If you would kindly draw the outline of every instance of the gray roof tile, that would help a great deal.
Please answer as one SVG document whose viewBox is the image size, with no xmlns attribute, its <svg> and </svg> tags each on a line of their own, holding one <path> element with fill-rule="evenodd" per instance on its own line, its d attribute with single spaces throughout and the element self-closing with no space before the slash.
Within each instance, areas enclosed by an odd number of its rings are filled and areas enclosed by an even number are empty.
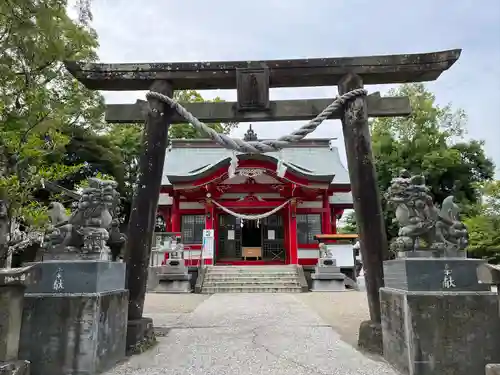
<svg viewBox="0 0 500 375">
<path fill-rule="evenodd" d="M 309 174 L 322 175 L 334 175 L 333 184 L 349 184 L 349 179 L 348 172 L 341 162 L 338 148 L 334 147 L 303 147 L 287 148 L 280 152 L 274 152 L 265 154 L 278 160 L 283 156 L 284 162 L 292 164 L 292 166 L 303 170 Z M 175 145 L 166 155 L 162 180 L 162 185 L 171 185 L 166 175 L 171 175 L 186 176 L 201 173 L 209 169 L 214 165 L 223 160 L 231 157 L 232 151 L 215 146 L 211 147 L 175 147 Z"/>
</svg>

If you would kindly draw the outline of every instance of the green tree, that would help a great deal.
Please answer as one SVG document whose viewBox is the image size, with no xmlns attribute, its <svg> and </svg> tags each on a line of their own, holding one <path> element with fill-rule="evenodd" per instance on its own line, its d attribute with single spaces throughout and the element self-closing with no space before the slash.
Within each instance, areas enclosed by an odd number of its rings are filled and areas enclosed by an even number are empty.
<svg viewBox="0 0 500 375">
<path fill-rule="evenodd" d="M 354 234 L 358 233 L 357 223 L 355 218 L 354 211 L 350 212 L 346 213 L 348 214 L 344 214 L 344 216 L 341 220 L 342 222 L 341 224 L 338 228 L 338 233 L 345 234 Z"/>
<path fill-rule="evenodd" d="M 494 164 L 484 155 L 483 142 L 475 140 L 468 141 L 463 138 L 465 124 L 467 120 L 466 114 L 461 110 L 455 110 L 449 105 L 442 107 L 436 104 L 434 95 L 426 89 L 422 83 L 403 85 L 391 91 L 390 95 L 409 97 L 413 111 L 409 117 L 377 118 L 371 123 L 373 152 L 378 178 L 379 188 L 382 194 L 389 187 L 391 179 L 402 169 L 406 169 L 415 174 L 423 174 L 438 204 L 448 195 L 454 195 L 466 214 L 479 202 L 480 194 L 477 185 L 492 179 L 494 172 Z M 383 198 L 384 214 L 389 240 L 397 235 L 397 228 L 393 221 L 394 215 L 387 206 Z"/>
<path fill-rule="evenodd" d="M 424 173 L 428 185 L 431 189 L 437 203 L 441 203 L 446 196 L 453 194 L 464 209 L 464 213 L 469 215 L 481 197 L 477 185 L 492 179 L 494 172 L 493 162 L 484 155 L 483 142 L 475 140 L 467 141 L 463 138 L 465 125 L 467 118 L 463 110 L 455 110 L 449 105 L 441 107 L 436 104 L 434 95 L 426 89 L 423 84 L 408 84 L 391 91 L 390 95 L 409 96 L 413 113 L 408 117 L 386 118 L 378 118 L 371 123 L 373 153 L 377 171 L 379 187 L 382 196 L 389 186 L 392 178 L 398 174 L 401 169 L 406 169 L 413 173 Z M 389 239 L 397 235 L 397 228 L 392 221 L 394 216 L 382 198 L 385 219 Z M 350 227 L 355 228 L 355 217 L 346 219 Z"/>
<path fill-rule="evenodd" d="M 0 3 L 0 187 L 3 200 L 7 204 L 8 220 L 16 219 L 35 226 L 43 226 L 45 221 L 44 208 L 33 198 L 43 179 L 58 180 L 78 170 L 80 165 L 63 165 L 57 156 L 64 153 L 69 140 L 64 130 L 70 127 L 95 127 L 101 124 L 103 101 L 100 94 L 86 89 L 75 81 L 62 64 L 62 60 L 77 60 L 90 61 L 96 58 L 97 39 L 94 31 L 85 25 L 74 22 L 66 12 L 67 2 L 62 0 L 5 0 Z M 5 246 L 0 247 L 0 264 L 5 259 L 6 251 Z"/>
<path fill-rule="evenodd" d="M 95 176 L 99 173 L 112 176 L 119 186 L 119 190 L 122 195 L 125 191 L 125 166 L 123 162 L 122 151 L 117 146 L 112 143 L 110 138 L 97 132 L 93 129 L 88 129 L 77 126 L 71 126 L 62 131 L 69 138 L 69 142 L 65 146 L 62 158 L 64 164 L 70 166 L 83 164 L 83 167 L 74 173 L 65 177 L 59 184 L 69 189 L 73 189 L 77 185 L 88 178 Z"/>
<path fill-rule="evenodd" d="M 500 263 L 500 180 L 485 183 L 481 188 L 482 194 L 482 201 L 476 205 L 474 214 L 465 220 L 469 233 L 469 253 L 475 257 L 487 259 L 492 263 L 496 264 Z"/>
</svg>

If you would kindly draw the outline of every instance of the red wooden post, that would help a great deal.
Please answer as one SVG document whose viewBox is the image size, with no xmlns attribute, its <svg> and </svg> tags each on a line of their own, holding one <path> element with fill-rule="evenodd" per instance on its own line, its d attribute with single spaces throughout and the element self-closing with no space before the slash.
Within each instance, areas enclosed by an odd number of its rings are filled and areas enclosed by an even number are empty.
<svg viewBox="0 0 500 375">
<path fill-rule="evenodd" d="M 166 226 L 165 229 L 166 232 L 171 232 L 172 230 L 172 225 L 171 216 L 172 208 L 171 206 L 169 207 L 165 207 L 163 213 L 164 211 L 164 218 Z"/>
<path fill-rule="evenodd" d="M 283 217 L 284 235 L 284 246 L 286 250 L 285 252 L 286 256 L 285 261 L 286 265 L 291 263 L 291 253 L 289 235 L 289 214 L 287 209 L 283 209 L 282 212 Z"/>
<path fill-rule="evenodd" d="M 332 229 L 331 218 L 331 211 L 329 201 L 329 197 L 327 193 L 326 192 L 323 196 L 323 202 L 322 206 L 324 211 L 323 210 L 322 219 L 322 230 L 323 234 L 330 234 Z"/>
<path fill-rule="evenodd" d="M 289 236 L 290 260 L 290 264 L 298 264 L 298 245 L 297 232 L 296 209 L 296 201 L 294 198 L 287 207 L 287 211 L 289 223 L 288 228 Z"/>
<path fill-rule="evenodd" d="M 177 194 L 173 194 L 173 201 L 171 211 L 171 231 L 174 232 L 180 232 L 181 230 L 181 220 L 179 212 L 179 197 Z"/>
</svg>

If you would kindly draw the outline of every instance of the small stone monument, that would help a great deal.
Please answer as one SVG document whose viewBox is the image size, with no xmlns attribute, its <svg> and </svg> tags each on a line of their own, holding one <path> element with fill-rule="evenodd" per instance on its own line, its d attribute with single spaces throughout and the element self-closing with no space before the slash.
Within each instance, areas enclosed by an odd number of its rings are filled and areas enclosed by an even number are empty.
<svg viewBox="0 0 500 375">
<path fill-rule="evenodd" d="M 392 250 L 397 253 L 397 259 L 384 261 L 384 273 L 385 287 L 380 289 L 384 358 L 403 374 L 422 375 L 452 374 L 457 375 L 482 374 L 486 364 L 500 358 L 499 340 L 491 333 L 500 331 L 498 298 L 487 285 L 479 282 L 476 270 L 485 261 L 466 258 L 467 230 L 458 217 L 459 209 L 451 196 L 445 199 L 440 208 L 435 205 L 423 176 L 412 176 L 404 170 L 399 177 L 394 178 L 386 194 L 387 201 L 395 206 L 396 221 L 399 225 L 399 235 L 392 244 Z"/>
<path fill-rule="evenodd" d="M 159 276 L 158 276 L 166 256 L 170 251 L 175 240 L 175 237 L 173 233 L 161 232 L 162 233 L 157 233 L 156 237 L 155 246 L 152 248 L 150 260 L 150 266 L 148 267 L 148 271 L 147 292 L 153 292 L 157 289 L 159 282 Z"/>
<path fill-rule="evenodd" d="M 22 359 L 18 358 L 21 327 L 24 302 L 24 291 L 27 285 L 37 283 L 39 275 L 39 270 L 32 266 L 27 267 L 6 269 L 0 269 L 0 374 L 5 375 L 30 375 L 30 362 Z"/>
<path fill-rule="evenodd" d="M 191 286 L 191 276 L 189 273 L 188 267 L 186 267 L 183 255 L 184 248 L 180 237 L 177 237 L 175 242 L 171 242 L 171 249 L 163 249 L 170 254 L 165 265 L 159 266 L 157 272 L 158 284 L 152 289 L 149 291 L 157 293 L 189 293 L 192 291 Z"/>
<path fill-rule="evenodd" d="M 500 265 L 482 264 L 477 268 L 477 274 L 480 281 L 485 284 L 495 289 L 498 294 L 500 283 Z M 486 365 L 486 375 L 500 375 L 500 363 L 490 363 Z"/>
<path fill-rule="evenodd" d="M 345 280 L 346 276 L 341 272 L 339 267 L 336 266 L 336 262 L 331 251 L 326 244 L 322 243 L 319 245 L 320 253 L 320 257 L 315 268 L 315 272 L 311 275 L 312 283 L 311 291 L 317 292 L 345 291 Z"/>
<path fill-rule="evenodd" d="M 46 236 L 44 261 L 35 264 L 41 275 L 38 284 L 28 286 L 26 290 L 20 346 L 20 354 L 33 364 L 31 375 L 60 375 L 85 374 L 92 375 L 107 370 L 125 357 L 128 303 L 128 292 L 125 288 L 125 263 L 110 262 L 110 250 L 106 243 L 109 238 L 109 230 L 112 226 L 115 205 L 119 196 L 115 189 L 117 183 L 91 178 L 89 182 L 89 188 L 84 189 L 77 208 L 69 218 L 65 215 L 62 205 L 54 204 L 51 208 L 52 227 Z M 44 349 L 40 349 L 40 342 L 44 342 Z"/>
</svg>

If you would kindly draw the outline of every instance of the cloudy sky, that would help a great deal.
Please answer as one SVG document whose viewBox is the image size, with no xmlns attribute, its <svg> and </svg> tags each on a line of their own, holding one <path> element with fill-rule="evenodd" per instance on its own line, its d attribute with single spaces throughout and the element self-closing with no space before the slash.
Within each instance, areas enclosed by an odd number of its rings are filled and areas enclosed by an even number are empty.
<svg viewBox="0 0 500 375">
<path fill-rule="evenodd" d="M 93 26 L 98 32 L 100 44 L 99 56 L 102 62 L 160 62 L 285 59 L 293 58 L 333 57 L 430 52 L 462 47 L 463 51 L 458 62 L 435 82 L 429 84 L 429 88 L 436 94 L 438 103 L 445 104 L 452 102 L 455 107 L 464 108 L 469 116 L 468 137 L 486 140 L 486 153 L 497 163 L 497 178 L 500 174 L 500 0 L 422 0 L 418 1 L 400 0 L 257 0 L 247 1 L 225 0 L 93 0 Z M 336 87 L 276 89 L 271 91 L 271 100 L 330 97 L 336 96 Z M 285 134 L 302 123 L 258 123 L 254 128 L 261 138 L 270 138 Z M 328 120 L 314 133 L 314 137 L 338 138 L 337 143 L 345 160 L 340 122 Z M 104 92 L 107 103 L 133 103 L 145 94 L 140 92 Z M 204 97 L 220 96 L 227 100 L 235 100 L 235 91 L 203 91 Z M 233 135 L 241 137 L 249 126 L 242 123 Z M 369 91 L 387 91 L 391 86 L 368 86 Z"/>
</svg>

